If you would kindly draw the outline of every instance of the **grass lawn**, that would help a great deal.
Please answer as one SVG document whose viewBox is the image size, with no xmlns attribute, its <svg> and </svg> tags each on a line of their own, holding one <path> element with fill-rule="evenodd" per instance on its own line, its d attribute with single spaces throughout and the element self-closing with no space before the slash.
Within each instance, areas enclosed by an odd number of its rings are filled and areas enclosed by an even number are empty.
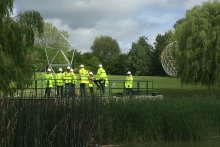
<svg viewBox="0 0 220 147">
<path fill-rule="evenodd" d="M 134 76 L 134 82 L 135 80 L 144 81 L 152 81 L 153 83 L 153 87 L 155 92 L 156 91 L 160 94 L 166 96 L 164 97 L 173 98 L 192 97 L 196 96 L 197 97 L 211 97 L 209 96 L 216 97 L 220 97 L 220 95 L 219 88 L 215 88 L 209 89 L 207 87 L 200 85 L 182 85 L 180 79 L 171 77 L 167 77 L 149 76 Z M 108 78 L 110 80 L 119 80 L 122 82 L 115 86 L 122 87 L 123 85 L 123 80 L 125 80 L 126 75 L 118 76 L 120 75 L 109 75 Z M 36 79 L 41 79 L 44 77 L 44 73 L 37 73 L 36 75 Z M 79 84 L 77 86 L 79 89 Z M 79 77 L 78 74 L 77 77 Z M 134 86 L 135 88 L 135 83 Z"/>
</svg>

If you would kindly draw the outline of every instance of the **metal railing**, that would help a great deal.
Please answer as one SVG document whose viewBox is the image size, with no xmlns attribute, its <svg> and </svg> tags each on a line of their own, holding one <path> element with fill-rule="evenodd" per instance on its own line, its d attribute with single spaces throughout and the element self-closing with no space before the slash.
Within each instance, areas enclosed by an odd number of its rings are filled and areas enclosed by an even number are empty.
<svg viewBox="0 0 220 147">
<path fill-rule="evenodd" d="M 10 89 L 10 93 L 6 95 L 1 94 L 1 97 L 16 98 L 41 98 L 41 99 L 45 98 L 45 90 L 46 86 L 44 81 L 46 80 L 44 79 L 36 79 L 38 80 L 33 80 L 31 85 L 27 87 L 22 89 L 12 88 Z M 114 97 L 112 96 L 121 97 L 127 96 L 125 90 L 125 80 L 108 80 L 108 84 L 105 88 L 105 92 L 104 96 L 109 97 Z M 139 96 L 146 95 L 151 95 L 154 90 L 153 87 L 153 81 L 138 80 L 134 80 L 133 83 L 131 95 Z M 78 79 L 75 85 L 75 93 L 70 97 L 77 97 L 81 95 L 79 93 L 80 89 L 80 83 Z M 55 85 L 51 89 L 51 98 L 58 98 L 57 93 L 57 89 Z M 93 83 L 94 92 L 95 96 L 101 96 L 100 91 L 97 86 Z M 86 85 L 86 96 L 91 96 L 90 93 L 89 88 L 87 83 Z M 63 89 L 63 93 L 65 94 L 65 87 Z M 56 83 L 56 82 L 57 81 L 53 82 Z"/>
</svg>

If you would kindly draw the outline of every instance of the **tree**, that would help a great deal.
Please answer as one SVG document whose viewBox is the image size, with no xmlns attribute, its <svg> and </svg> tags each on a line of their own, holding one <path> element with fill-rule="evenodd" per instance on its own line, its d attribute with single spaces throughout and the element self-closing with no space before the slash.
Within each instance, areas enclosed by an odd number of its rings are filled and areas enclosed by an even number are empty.
<svg viewBox="0 0 220 147">
<path fill-rule="evenodd" d="M 182 83 L 191 84 L 198 84 L 200 83 L 209 87 L 216 85 L 219 85 L 220 79 L 220 25 L 219 27 L 220 21 L 220 2 L 217 0 L 205 3 L 201 6 L 196 6 L 186 13 L 186 17 L 180 22 L 176 25 L 175 35 L 178 42 L 179 51 L 179 55 L 177 61 L 179 68 L 179 75 L 181 79 Z"/>
<path fill-rule="evenodd" d="M 40 46 L 47 47 L 53 47 L 57 48 L 62 47 L 69 48 L 70 46 L 70 45 L 66 39 L 68 39 L 70 36 L 68 32 L 66 31 L 61 31 L 51 23 L 45 23 L 44 26 L 44 32 L 41 34 L 39 34 L 36 32 L 37 35 L 35 39 L 35 44 L 42 45 Z"/>
<path fill-rule="evenodd" d="M 128 72 L 127 71 L 131 70 L 129 67 L 129 62 L 128 57 L 129 59 L 128 54 L 120 54 L 120 56 L 119 54 L 113 62 L 113 67 L 115 68 L 112 68 L 111 73 L 111 74 L 120 75 L 124 75 Z"/>
<path fill-rule="evenodd" d="M 152 53 L 153 47 L 146 41 L 148 41 L 147 37 L 141 36 L 139 39 L 136 43 L 132 43 L 132 47 L 128 54 L 129 56 L 129 62 L 130 66 L 129 66 L 131 71 L 136 75 L 150 75 L 151 73 L 151 63 Z"/>
<path fill-rule="evenodd" d="M 95 72 L 96 72 L 99 64 L 100 64 L 100 60 L 97 58 L 99 57 L 97 57 L 92 53 L 91 53 L 87 52 L 89 53 L 84 53 L 83 56 L 83 64 L 85 64 L 88 70 Z"/>
<path fill-rule="evenodd" d="M 13 86 L 21 88 L 30 83 L 31 77 L 34 71 L 32 69 L 32 61 L 28 55 L 27 50 L 33 46 L 34 42 L 34 32 L 35 30 L 42 34 L 43 28 L 43 19 L 38 11 L 28 11 L 21 13 L 15 18 L 11 18 L 10 14 L 12 13 L 13 4 L 13 0 L 5 0 L 4 2 L 0 2 L 0 63 L 1 61 L 0 68 L 0 88 L 3 93 L 6 94 L 11 91 L 8 90 Z"/>
<path fill-rule="evenodd" d="M 92 46 L 91 47 L 92 53 L 97 56 L 102 63 L 108 72 L 111 67 L 112 69 L 110 62 L 116 58 L 120 53 L 121 52 L 118 44 L 116 40 L 111 37 L 107 36 L 102 36 L 95 38 L 95 39 Z"/>
<path fill-rule="evenodd" d="M 70 49 L 70 44 L 67 39 L 68 39 L 70 35 L 65 31 L 61 31 L 57 28 L 51 23 L 45 23 L 44 26 L 44 32 L 41 34 L 36 33 L 35 43 L 38 48 L 38 55 L 42 55 L 37 57 L 39 58 L 38 61 L 40 62 L 36 62 L 38 69 L 43 70 L 41 69 L 45 67 L 45 64 L 47 65 L 47 59 L 45 51 L 47 52 L 49 62 L 51 63 L 53 59 L 53 64 L 67 64 L 66 60 L 61 51 L 59 50 L 62 49 L 66 56 L 68 53 L 68 49 Z M 71 58 L 70 56 L 70 58 L 69 61 Z M 42 66 L 43 64 L 44 66 Z M 40 47 L 42 48 L 39 48 Z M 45 54 L 42 54 L 43 53 Z"/>
<path fill-rule="evenodd" d="M 170 30 L 168 33 L 167 31 L 164 35 L 158 34 L 155 41 L 156 41 L 155 44 L 155 48 L 152 53 L 152 66 L 151 64 L 152 70 L 152 75 L 160 76 L 164 76 L 165 74 L 165 73 L 161 64 L 161 59 L 160 57 L 161 53 L 166 46 L 173 40 L 172 35 L 173 37 L 173 33 Z"/>
</svg>

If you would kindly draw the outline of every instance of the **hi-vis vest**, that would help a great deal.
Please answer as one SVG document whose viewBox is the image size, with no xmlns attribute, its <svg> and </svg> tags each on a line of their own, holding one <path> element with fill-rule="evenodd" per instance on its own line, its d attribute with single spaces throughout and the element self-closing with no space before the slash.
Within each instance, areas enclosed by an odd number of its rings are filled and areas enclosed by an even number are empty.
<svg viewBox="0 0 220 147">
<path fill-rule="evenodd" d="M 45 76 L 45 81 L 46 87 L 52 88 L 54 83 L 54 81 L 53 74 L 51 73 L 48 74 L 48 72 Z"/>
<path fill-rule="evenodd" d="M 74 72 L 71 72 L 70 76 L 71 74 L 71 82 L 72 84 L 76 84 L 77 80 L 76 75 L 75 76 Z"/>
<path fill-rule="evenodd" d="M 67 83 L 71 83 L 72 77 L 71 78 L 71 73 L 69 72 L 64 72 L 64 82 Z"/>
<path fill-rule="evenodd" d="M 80 83 L 88 83 L 88 72 L 85 68 L 81 68 L 79 71 L 80 79 L 81 80 Z"/>
<path fill-rule="evenodd" d="M 103 68 L 100 67 L 97 72 L 97 73 L 96 77 L 97 75 L 96 79 L 98 80 L 101 79 L 102 80 L 106 80 L 107 77 L 106 72 Z"/>
<path fill-rule="evenodd" d="M 125 84 L 125 88 L 132 88 L 133 79 L 132 75 L 128 76 L 126 78 Z"/>
<path fill-rule="evenodd" d="M 57 73 L 56 78 L 56 85 L 59 86 L 63 86 L 64 84 L 64 74 L 62 73 Z"/>
</svg>

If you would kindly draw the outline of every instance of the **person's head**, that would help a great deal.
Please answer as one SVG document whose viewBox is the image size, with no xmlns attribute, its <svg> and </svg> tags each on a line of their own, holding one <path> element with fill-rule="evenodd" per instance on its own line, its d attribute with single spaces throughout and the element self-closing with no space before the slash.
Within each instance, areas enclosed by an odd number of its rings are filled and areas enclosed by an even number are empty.
<svg viewBox="0 0 220 147">
<path fill-rule="evenodd" d="M 47 69 L 47 73 L 51 73 L 52 70 L 49 68 Z"/>
<path fill-rule="evenodd" d="M 82 64 L 81 63 L 80 68 L 84 68 L 84 65 Z"/>
<path fill-rule="evenodd" d="M 99 64 L 98 67 L 101 68 L 103 67 L 102 64 Z"/>
<path fill-rule="evenodd" d="M 62 72 L 62 68 L 59 68 L 59 72 Z"/>
<path fill-rule="evenodd" d="M 127 75 L 131 75 L 131 72 L 129 71 L 128 70 Z"/>
<path fill-rule="evenodd" d="M 89 72 L 89 75 L 92 76 L 93 76 L 93 72 Z"/>
<path fill-rule="evenodd" d="M 70 71 L 70 66 L 67 66 L 67 71 Z"/>
</svg>

